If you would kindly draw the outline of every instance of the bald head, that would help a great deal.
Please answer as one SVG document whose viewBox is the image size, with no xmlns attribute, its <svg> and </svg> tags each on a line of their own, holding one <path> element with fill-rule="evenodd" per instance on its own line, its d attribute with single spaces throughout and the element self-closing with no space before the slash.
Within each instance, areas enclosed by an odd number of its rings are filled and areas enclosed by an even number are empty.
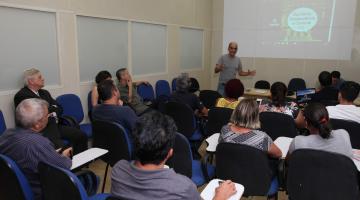
<svg viewBox="0 0 360 200">
<path fill-rule="evenodd" d="M 228 46 L 228 51 L 230 56 L 233 57 L 236 55 L 238 47 L 238 44 L 235 42 L 230 42 Z"/>
</svg>

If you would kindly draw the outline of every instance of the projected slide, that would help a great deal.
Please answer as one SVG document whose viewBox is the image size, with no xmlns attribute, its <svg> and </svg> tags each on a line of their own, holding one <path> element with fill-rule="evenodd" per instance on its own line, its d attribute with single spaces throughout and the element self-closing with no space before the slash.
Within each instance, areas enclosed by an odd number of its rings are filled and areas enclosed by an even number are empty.
<svg viewBox="0 0 360 200">
<path fill-rule="evenodd" d="M 227 46 L 230 41 L 236 41 L 239 45 L 238 51 L 240 56 L 247 57 L 295 58 L 316 59 L 324 59 L 345 60 L 350 59 L 351 53 L 354 28 L 355 12 L 357 0 L 254 0 L 224 0 L 223 52 L 227 52 Z"/>
<path fill-rule="evenodd" d="M 300 42 L 331 42 L 331 37 L 336 6 L 336 0 L 301 1 L 301 4 L 296 1 L 281 1 L 281 5 L 277 5 L 271 12 L 266 11 L 269 7 L 273 7 L 274 1 L 268 0 L 263 2 L 261 9 L 264 9 L 263 21 L 265 27 L 266 26 L 270 29 L 280 29 L 279 32 L 278 38 L 268 38 L 268 41 L 263 42 L 275 42 L 275 44 L 284 44 Z M 317 31 L 318 27 L 321 31 Z M 276 10 L 277 7 L 280 10 Z"/>
</svg>

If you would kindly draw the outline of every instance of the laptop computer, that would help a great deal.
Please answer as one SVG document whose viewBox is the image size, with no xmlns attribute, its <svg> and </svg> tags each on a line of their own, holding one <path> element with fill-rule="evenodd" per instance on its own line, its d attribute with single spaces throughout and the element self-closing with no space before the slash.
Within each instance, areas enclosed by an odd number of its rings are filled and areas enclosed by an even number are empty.
<svg viewBox="0 0 360 200">
<path fill-rule="evenodd" d="M 309 102 L 310 100 L 311 102 L 312 96 L 316 93 L 315 88 L 306 88 L 308 89 L 301 90 L 297 90 L 296 93 L 296 100 L 298 104 L 304 104 Z"/>
</svg>

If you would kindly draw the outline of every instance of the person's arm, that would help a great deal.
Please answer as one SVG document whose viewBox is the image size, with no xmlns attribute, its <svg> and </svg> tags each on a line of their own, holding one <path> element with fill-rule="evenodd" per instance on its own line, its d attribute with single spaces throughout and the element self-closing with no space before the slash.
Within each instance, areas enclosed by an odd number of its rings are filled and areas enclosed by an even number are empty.
<svg viewBox="0 0 360 200">
<path fill-rule="evenodd" d="M 215 190 L 215 195 L 213 199 L 214 200 L 226 200 L 236 193 L 237 192 L 235 186 L 235 185 L 232 181 L 228 180 L 226 180 L 226 181 L 220 184 Z"/>
<path fill-rule="evenodd" d="M 270 145 L 270 147 L 268 151 L 269 156 L 275 158 L 281 158 L 282 154 L 281 150 L 273 143 Z"/>
<path fill-rule="evenodd" d="M 91 93 L 91 102 L 92 106 L 96 106 L 98 103 L 99 97 L 97 89 L 97 86 L 94 86 Z"/>
<path fill-rule="evenodd" d="M 246 71 L 240 70 L 238 74 L 240 75 L 238 76 L 255 76 L 256 72 L 256 70 L 249 71 L 251 70 Z"/>
<path fill-rule="evenodd" d="M 219 73 L 219 72 L 223 71 L 224 67 L 223 56 L 221 56 L 218 60 L 214 70 L 215 73 Z"/>
<path fill-rule="evenodd" d="M 58 153 L 50 143 L 50 141 L 46 141 L 48 142 L 40 142 L 36 144 L 36 148 L 31 148 L 32 154 L 40 161 L 55 165 L 56 166 L 67 169 L 70 169 L 72 165 L 72 161 L 69 157 L 70 155 L 70 151 L 72 151 L 72 148 L 65 149 L 62 153 L 63 154 Z"/>
<path fill-rule="evenodd" d="M 149 84 L 149 82 L 147 81 L 138 81 L 133 83 L 137 86 L 138 86 L 142 84 L 150 85 Z"/>
<path fill-rule="evenodd" d="M 129 89 L 128 94 L 128 102 L 131 103 L 132 102 L 132 98 L 133 92 L 132 94 L 133 86 L 132 79 L 130 78 L 127 83 L 128 87 L 128 91 Z"/>
<path fill-rule="evenodd" d="M 41 98 L 42 98 L 48 102 L 49 104 L 49 113 L 55 112 L 58 115 L 56 116 L 61 116 L 63 112 L 63 110 L 60 104 L 59 105 L 55 99 L 54 100 L 50 93 L 46 90 L 41 89 L 40 91 L 39 89 L 39 95 L 41 91 L 42 95 L 41 93 Z"/>
</svg>

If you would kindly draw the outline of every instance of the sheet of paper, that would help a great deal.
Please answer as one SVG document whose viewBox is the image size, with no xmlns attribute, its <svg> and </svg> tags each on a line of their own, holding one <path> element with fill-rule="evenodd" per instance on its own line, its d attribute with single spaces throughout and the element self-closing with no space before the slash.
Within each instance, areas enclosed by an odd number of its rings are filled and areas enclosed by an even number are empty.
<svg viewBox="0 0 360 200">
<path fill-rule="evenodd" d="M 219 179 L 214 179 L 209 182 L 209 183 L 201 193 L 200 196 L 205 200 L 212 200 L 215 195 L 215 190 L 219 185 L 219 181 L 223 181 Z M 244 190 L 244 186 L 240 184 L 236 183 L 235 182 L 235 187 L 237 192 L 227 200 L 239 200 L 243 194 Z"/>
<path fill-rule="evenodd" d="M 216 148 L 218 144 L 218 140 L 220 135 L 220 133 L 214 133 L 214 134 L 207 138 L 206 141 L 208 143 L 208 147 L 205 149 L 209 152 L 216 152 Z"/>
<path fill-rule="evenodd" d="M 288 152 L 289 148 L 290 145 L 293 139 L 294 138 L 284 137 L 278 137 L 274 142 L 279 148 L 281 150 L 282 154 L 282 158 L 285 158 Z"/>
<path fill-rule="evenodd" d="M 71 170 L 83 165 L 105 154 L 109 151 L 108 150 L 99 148 L 91 148 L 87 150 L 73 156 L 72 163 L 72 165 Z"/>
</svg>

